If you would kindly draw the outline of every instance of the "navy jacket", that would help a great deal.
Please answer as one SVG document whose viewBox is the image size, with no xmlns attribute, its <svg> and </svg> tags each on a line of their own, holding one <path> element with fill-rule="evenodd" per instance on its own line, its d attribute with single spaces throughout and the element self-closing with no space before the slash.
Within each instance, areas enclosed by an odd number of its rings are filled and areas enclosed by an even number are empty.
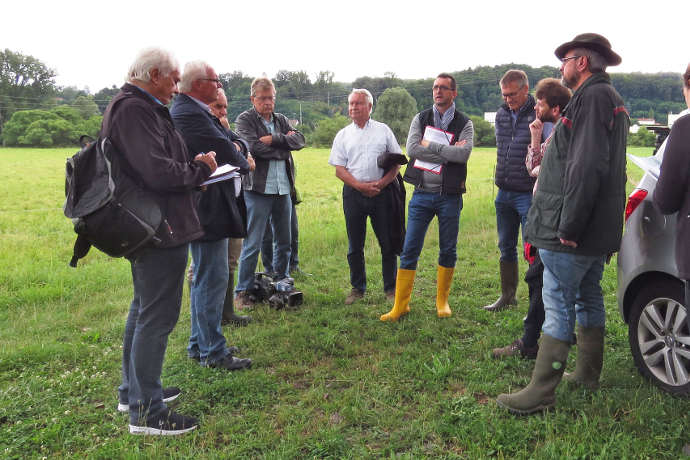
<svg viewBox="0 0 690 460">
<path fill-rule="evenodd" d="M 215 151 L 218 165 L 229 164 L 240 167 L 240 172 L 246 174 L 249 170 L 249 165 L 246 159 L 247 144 L 234 133 L 225 129 L 217 118 L 193 99 L 183 93 L 175 97 L 170 113 L 175 123 L 176 129 L 180 131 L 189 151 L 191 158 L 202 152 Z M 236 199 L 234 191 L 234 181 L 228 180 L 209 185 L 204 192 L 198 192 L 197 211 L 205 234 L 200 240 L 212 241 L 230 237 L 240 238 L 246 236 L 246 210 L 242 194 Z M 234 142 L 239 143 L 242 147 L 241 151 L 237 149 Z"/>
<path fill-rule="evenodd" d="M 500 107 L 496 114 L 495 123 L 497 150 L 497 160 L 495 176 L 495 182 L 498 187 L 504 190 L 516 192 L 527 192 L 531 193 L 536 179 L 528 175 L 525 165 L 525 160 L 528 146 L 531 140 L 529 125 L 535 119 L 534 98 L 528 94 L 528 99 L 519 110 L 516 123 L 514 127 L 509 107 L 505 104 Z"/>
</svg>

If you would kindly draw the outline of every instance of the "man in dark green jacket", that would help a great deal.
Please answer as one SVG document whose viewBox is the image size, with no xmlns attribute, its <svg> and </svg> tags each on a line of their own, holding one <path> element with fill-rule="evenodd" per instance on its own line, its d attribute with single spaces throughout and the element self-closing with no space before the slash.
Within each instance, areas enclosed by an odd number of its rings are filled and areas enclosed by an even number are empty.
<svg viewBox="0 0 690 460">
<path fill-rule="evenodd" d="M 625 152 L 629 118 L 620 96 L 613 87 L 605 70 L 608 65 L 618 65 L 622 60 L 612 49 L 607 39 L 597 34 L 585 33 L 558 47 L 555 53 L 562 63 L 560 68 L 563 83 L 575 92 L 554 130 L 552 141 L 544 154 L 537 189 L 527 219 L 527 240 L 538 249 L 544 265 L 543 294 L 545 313 L 542 339 L 530 385 L 517 393 L 499 395 L 496 403 L 514 413 L 529 414 L 555 405 L 555 389 L 562 378 L 570 346 L 574 341 L 575 320 L 578 324 L 578 352 L 575 373 L 566 378 L 589 388 L 597 388 L 603 363 L 605 312 L 600 283 L 607 258 L 619 249 L 622 232 L 625 201 Z"/>
</svg>

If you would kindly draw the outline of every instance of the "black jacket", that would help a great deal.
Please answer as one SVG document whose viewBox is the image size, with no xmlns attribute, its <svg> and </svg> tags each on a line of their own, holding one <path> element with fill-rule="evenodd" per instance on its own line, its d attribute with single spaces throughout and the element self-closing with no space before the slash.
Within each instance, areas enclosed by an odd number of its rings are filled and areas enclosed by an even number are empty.
<svg viewBox="0 0 690 460">
<path fill-rule="evenodd" d="M 154 100 L 134 85 L 125 84 L 109 105 L 104 114 L 101 135 L 109 138 L 121 158 L 113 159 L 126 173 L 143 187 L 155 194 L 164 219 L 156 234 L 160 242 L 159 247 L 174 247 L 200 237 L 203 233 L 195 208 L 193 190 L 211 174 L 210 168 L 202 162 L 191 161 L 185 142 L 175 128 L 168 109 Z M 118 106 L 113 110 L 114 103 Z"/>
<path fill-rule="evenodd" d="M 677 119 L 674 123 L 668 139 L 661 168 L 660 176 L 655 189 L 653 198 L 654 202 L 664 214 L 671 214 L 677 212 L 676 247 L 676 261 L 680 277 L 686 280 L 690 279 L 690 114 Z"/>
<path fill-rule="evenodd" d="M 509 107 L 505 104 L 497 111 L 495 121 L 495 128 L 497 151 L 497 160 L 495 176 L 495 183 L 499 188 L 509 191 L 531 193 L 536 179 L 529 175 L 525 167 L 525 158 L 527 154 L 527 148 L 531 141 L 531 134 L 528 126 L 535 119 L 534 98 L 528 94 L 528 99 L 518 111 L 517 120 L 514 127 Z"/>
<path fill-rule="evenodd" d="M 191 157 L 203 152 L 216 151 L 216 162 L 220 165 L 228 163 L 240 167 L 240 172 L 245 173 L 250 169 L 246 159 L 247 145 L 234 133 L 225 129 L 217 118 L 193 99 L 183 93 L 175 97 L 171 110 L 171 114 L 187 145 Z M 198 203 L 197 209 L 204 231 L 203 241 L 214 241 L 228 237 L 241 238 L 246 236 L 246 209 L 242 194 L 236 199 L 233 179 L 208 185 L 206 190 L 197 194 Z M 235 142 L 241 145 L 241 150 L 236 149 Z"/>
<path fill-rule="evenodd" d="M 266 145 L 259 141 L 259 138 L 270 134 L 263 122 L 261 116 L 253 108 L 240 114 L 236 121 L 238 133 L 248 142 L 250 151 L 256 163 L 256 169 L 243 178 L 244 189 L 261 193 L 265 193 L 266 181 L 270 160 L 285 160 L 285 166 L 294 196 L 295 180 L 295 172 L 291 150 L 301 150 L 305 145 L 305 139 L 303 135 L 289 124 L 288 118 L 278 112 L 273 114 L 276 133 L 272 135 L 272 145 Z M 294 135 L 286 135 L 290 131 L 295 131 Z"/>
</svg>

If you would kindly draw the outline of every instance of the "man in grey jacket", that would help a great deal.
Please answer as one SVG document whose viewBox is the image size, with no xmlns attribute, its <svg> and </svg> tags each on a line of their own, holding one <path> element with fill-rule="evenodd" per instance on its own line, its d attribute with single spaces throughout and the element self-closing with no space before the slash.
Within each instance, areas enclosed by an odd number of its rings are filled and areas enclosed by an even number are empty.
<svg viewBox="0 0 690 460">
<path fill-rule="evenodd" d="M 585 33 L 558 47 L 554 53 L 561 61 L 562 80 L 574 93 L 554 131 L 542 163 L 536 192 L 527 219 L 527 241 L 537 248 L 544 265 L 543 298 L 545 313 L 542 338 L 530 384 L 518 393 L 498 395 L 497 404 L 513 413 L 528 414 L 552 407 L 555 403 L 555 390 L 563 375 L 577 320 L 578 326 L 578 351 L 575 373 L 568 379 L 589 389 L 598 387 L 603 361 L 605 310 L 600 283 L 607 258 L 619 249 L 622 232 L 625 201 L 625 153 L 629 119 L 621 98 L 613 87 L 605 70 L 610 65 L 618 65 L 622 60 L 612 49 L 607 39 L 597 34 Z"/>
<path fill-rule="evenodd" d="M 244 240 L 240 257 L 238 282 L 236 289 L 235 308 L 239 310 L 251 306 L 252 302 L 246 292 L 252 285 L 266 225 L 270 218 L 276 245 L 273 269 L 280 279 L 288 276 L 291 240 L 291 221 L 292 203 L 290 194 L 294 186 L 294 174 L 291 151 L 302 149 L 305 145 L 305 137 L 289 124 L 288 119 L 284 115 L 274 112 L 276 91 L 272 81 L 264 76 L 254 79 L 251 85 L 251 99 L 253 108 L 240 114 L 236 120 L 236 124 L 239 135 L 247 141 L 256 164 L 256 169 L 243 178 L 247 211 L 247 236 Z"/>
</svg>

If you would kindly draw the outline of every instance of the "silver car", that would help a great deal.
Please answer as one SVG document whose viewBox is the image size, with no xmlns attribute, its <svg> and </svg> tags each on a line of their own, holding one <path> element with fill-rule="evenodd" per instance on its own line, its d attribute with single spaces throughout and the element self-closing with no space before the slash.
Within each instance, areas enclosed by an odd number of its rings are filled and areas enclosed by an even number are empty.
<svg viewBox="0 0 690 460">
<path fill-rule="evenodd" d="M 675 395 L 690 396 L 690 331 L 687 324 L 683 282 L 679 279 L 675 259 L 676 214 L 664 216 L 651 201 L 657 181 L 666 143 L 665 141 L 653 157 L 638 157 L 628 154 L 629 159 L 644 171 L 644 175 L 638 185 L 628 198 L 625 228 L 618 260 L 618 300 L 620 312 L 629 329 L 629 341 L 634 361 L 641 374 L 666 391 Z"/>
</svg>

